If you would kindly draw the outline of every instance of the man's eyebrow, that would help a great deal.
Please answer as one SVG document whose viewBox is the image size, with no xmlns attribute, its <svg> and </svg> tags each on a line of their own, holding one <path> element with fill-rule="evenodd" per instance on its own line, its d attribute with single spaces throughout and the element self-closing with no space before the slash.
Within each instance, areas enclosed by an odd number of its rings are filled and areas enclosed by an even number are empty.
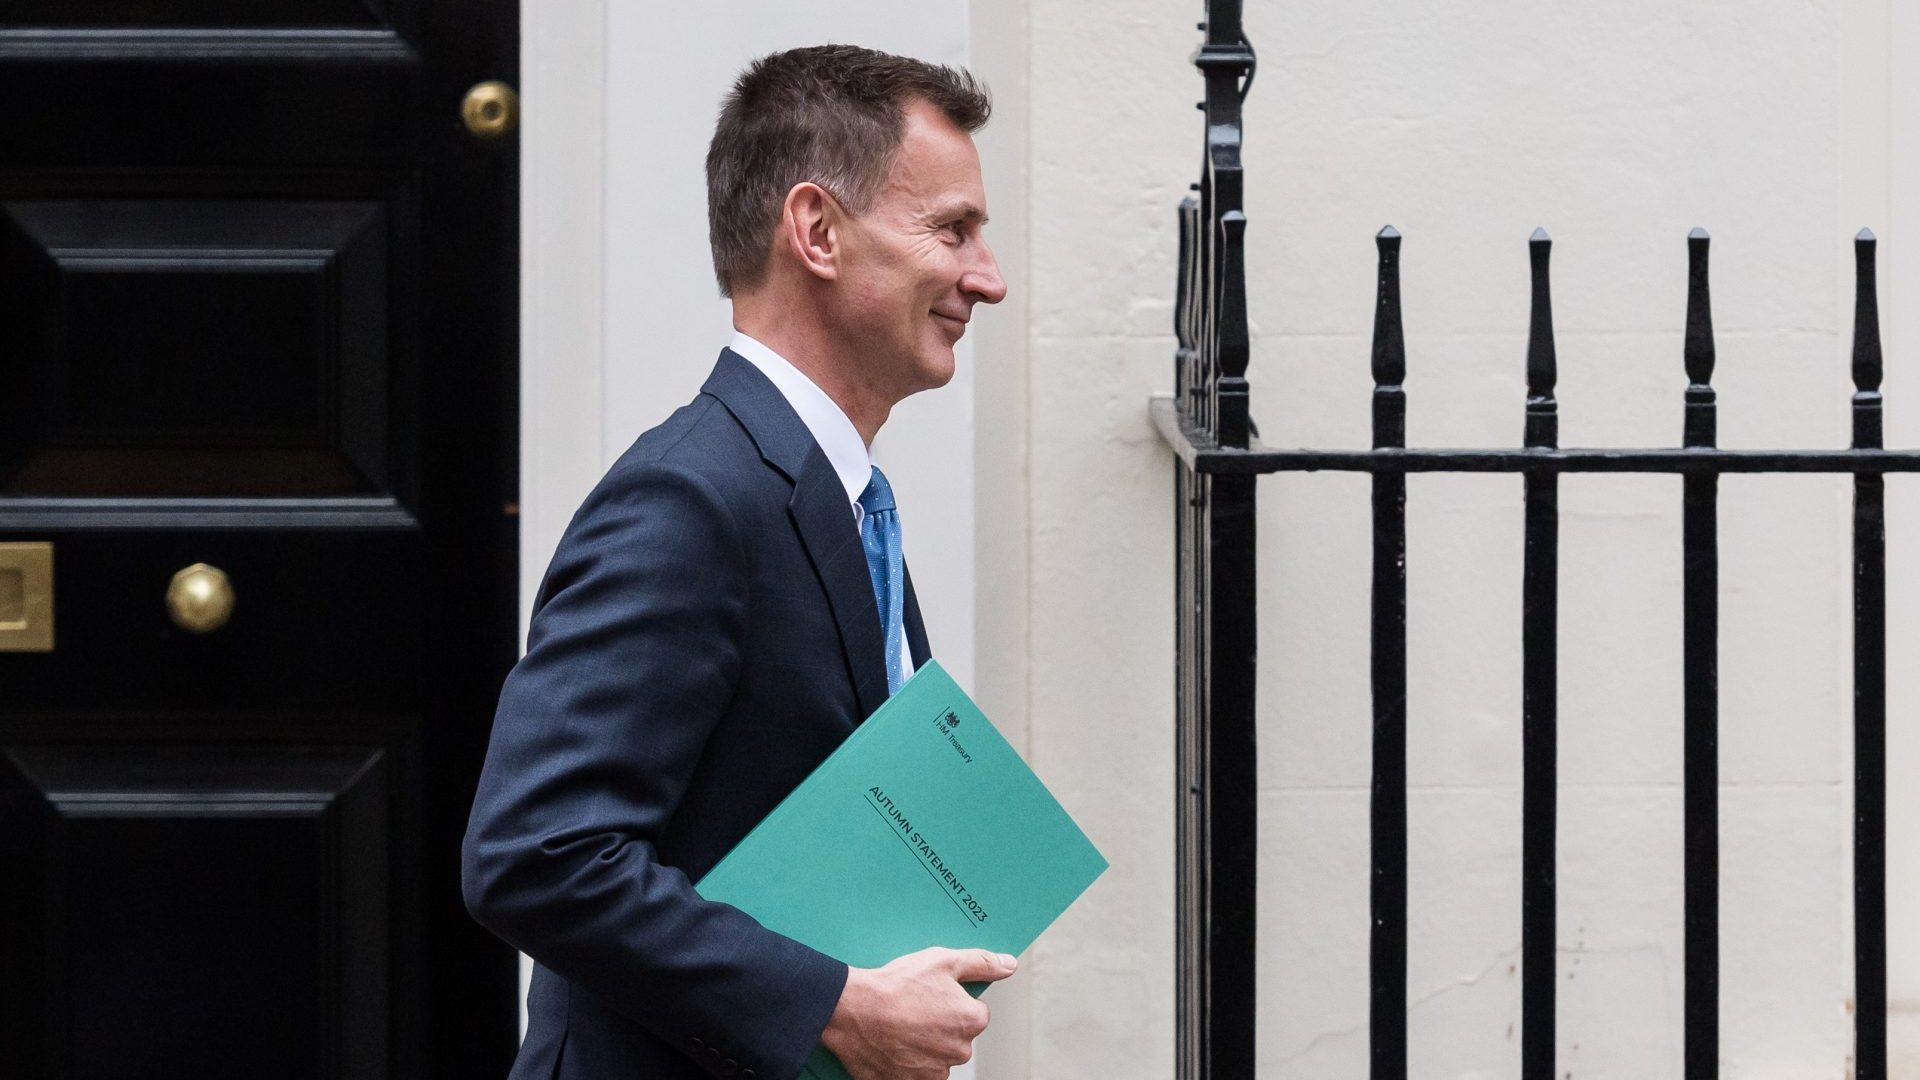
<svg viewBox="0 0 1920 1080">
<path fill-rule="evenodd" d="M 987 213 L 981 208 L 970 203 L 963 203 L 940 210 L 935 216 L 942 220 L 955 218 L 976 221 L 983 226 L 987 224 L 989 220 Z"/>
</svg>

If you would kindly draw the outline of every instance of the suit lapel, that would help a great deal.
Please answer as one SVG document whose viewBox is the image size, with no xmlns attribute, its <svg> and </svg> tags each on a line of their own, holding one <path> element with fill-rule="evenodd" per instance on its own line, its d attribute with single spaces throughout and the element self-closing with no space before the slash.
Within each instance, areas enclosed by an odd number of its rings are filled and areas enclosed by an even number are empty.
<svg viewBox="0 0 1920 1080">
<path fill-rule="evenodd" d="M 902 563 L 905 583 L 903 611 L 904 631 L 913 665 L 916 671 L 930 659 L 930 647 L 909 568 Z"/>
<path fill-rule="evenodd" d="M 830 602 L 864 718 L 871 715 L 888 697 L 883 635 L 876 600 L 845 489 L 822 453 L 816 450 L 797 482 L 788 509 Z"/>
<path fill-rule="evenodd" d="M 883 635 L 875 598 L 844 486 L 802 421 L 775 386 L 748 361 L 726 349 L 702 390 L 719 399 L 754 439 L 764 460 L 794 483 L 788 512 L 827 598 L 838 632 L 863 719 L 873 713 L 888 697 Z"/>
</svg>

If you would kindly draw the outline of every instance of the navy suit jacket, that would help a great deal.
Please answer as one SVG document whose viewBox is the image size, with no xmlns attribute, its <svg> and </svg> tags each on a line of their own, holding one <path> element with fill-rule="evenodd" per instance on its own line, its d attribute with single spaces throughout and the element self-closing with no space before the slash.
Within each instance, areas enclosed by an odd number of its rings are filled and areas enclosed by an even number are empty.
<svg viewBox="0 0 1920 1080">
<path fill-rule="evenodd" d="M 791 1080 L 820 1036 L 844 986 L 846 965 L 766 929 L 732 906 L 703 900 L 691 887 L 887 697 L 882 627 L 847 492 L 804 424 L 769 379 L 728 349 L 696 398 L 636 441 L 591 492 L 568 527 L 536 595 L 526 651 L 504 684 L 462 851 L 462 886 L 472 916 L 534 960 L 528 1030 L 511 1077 Z M 916 666 L 929 654 L 910 577 L 905 594 L 906 632 Z"/>
</svg>

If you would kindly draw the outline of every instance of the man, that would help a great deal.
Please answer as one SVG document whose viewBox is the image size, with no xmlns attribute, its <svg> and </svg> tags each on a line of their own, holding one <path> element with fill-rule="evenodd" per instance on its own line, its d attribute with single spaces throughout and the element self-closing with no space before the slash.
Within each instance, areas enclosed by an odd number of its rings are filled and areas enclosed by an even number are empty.
<svg viewBox="0 0 1920 1080">
<path fill-rule="evenodd" d="M 987 1023 L 987 1010 L 960 986 L 1010 976 L 1015 959 L 975 950 L 927 949 L 877 969 L 855 969 L 763 928 L 739 910 L 698 897 L 696 882 L 929 656 L 902 550 L 899 512 L 867 449 L 896 402 L 952 378 L 956 343 L 976 302 L 998 303 L 1006 289 L 982 233 L 986 204 L 971 133 L 987 120 L 989 100 L 967 73 L 862 49 L 832 45 L 771 55 L 748 67 L 724 105 L 706 163 L 714 270 L 738 331 L 695 400 L 635 442 L 590 494 L 567 529 L 537 594 L 526 654 L 505 682 L 463 850 L 463 893 L 474 917 L 534 959 L 527 1034 L 512 1076 L 790 1079 L 816 1044 L 826 1044 L 859 1080 L 946 1077 Z"/>
</svg>

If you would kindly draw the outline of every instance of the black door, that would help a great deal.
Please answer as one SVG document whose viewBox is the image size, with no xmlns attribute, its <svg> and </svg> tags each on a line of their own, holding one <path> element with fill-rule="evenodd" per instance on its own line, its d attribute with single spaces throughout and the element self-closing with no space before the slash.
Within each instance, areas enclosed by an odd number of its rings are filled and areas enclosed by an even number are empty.
<svg viewBox="0 0 1920 1080">
<path fill-rule="evenodd" d="M 517 77 L 517 7 L 505 0 L 0 0 L 0 1077 L 500 1077 L 514 1045 L 514 958 L 466 917 L 457 892 L 458 845 L 499 685 L 515 654 L 517 177 L 511 96 L 469 97 L 478 83 Z"/>
</svg>

